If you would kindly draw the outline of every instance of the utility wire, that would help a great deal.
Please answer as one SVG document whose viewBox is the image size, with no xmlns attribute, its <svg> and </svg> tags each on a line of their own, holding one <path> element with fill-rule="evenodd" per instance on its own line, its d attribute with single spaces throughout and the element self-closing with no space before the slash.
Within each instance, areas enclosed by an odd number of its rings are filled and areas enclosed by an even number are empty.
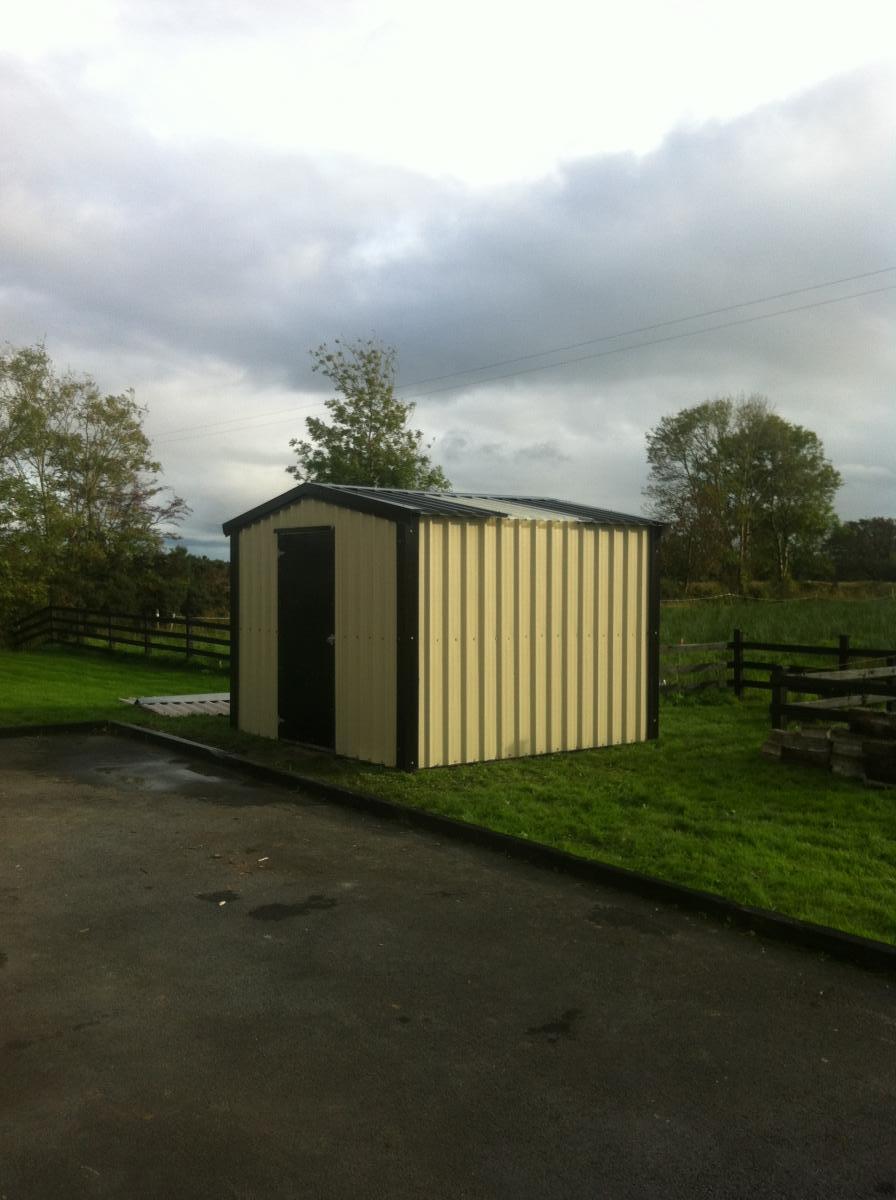
<svg viewBox="0 0 896 1200">
<path fill-rule="evenodd" d="M 896 290 L 896 283 L 879 288 L 861 291 L 847 295 L 787 308 L 768 313 L 755 315 L 641 342 L 562 360 L 558 362 L 543 364 L 489 377 L 483 380 L 460 383 L 413 394 L 405 399 L 415 399 L 424 398 L 444 392 L 460 390 L 482 384 L 491 383 L 523 375 L 610 356 L 700 335 L 706 333 L 761 321 L 788 314 L 822 307 L 852 299 Z"/>
<path fill-rule="evenodd" d="M 896 270 L 896 265 L 872 271 L 841 278 L 729 305 L 610 334 L 602 335 L 581 341 L 491 363 L 423 378 L 413 382 L 396 385 L 397 391 L 460 376 L 498 368 L 554 354 L 564 353 L 590 345 L 647 332 L 652 332 L 662 328 L 728 312 L 762 303 L 767 303 L 827 287 L 873 277 Z"/>
<path fill-rule="evenodd" d="M 252 417 L 245 414 L 241 416 L 187 427 L 167 428 L 161 431 L 162 436 L 158 441 L 167 441 L 171 436 L 196 430 L 205 430 L 224 425 L 229 425 L 262 417 L 277 416 L 316 406 L 320 402 L 316 401 L 307 404 L 293 405 L 287 408 L 258 413 Z M 228 432 L 226 429 L 219 432 Z"/>
<path fill-rule="evenodd" d="M 405 399 L 419 399 L 442 393 L 505 380 L 523 375 L 625 353 L 725 329 L 771 319 L 780 316 L 827 306 L 856 298 L 884 293 L 896 289 L 896 283 L 874 289 L 870 289 L 720 323 L 549 363 L 543 363 L 479 380 L 469 381 L 415 393 Z M 896 267 L 888 267 L 839 280 L 761 298 L 643 327 L 622 333 L 612 334 L 548 351 L 494 363 L 493 367 L 505 365 L 638 333 L 650 331 L 706 316 L 718 314 L 839 283 L 875 276 L 896 270 Z M 163 432 L 172 435 L 182 433 L 186 436 L 163 436 L 157 439 L 157 444 L 173 443 L 197 438 L 246 431 L 286 422 L 289 418 L 277 419 L 281 413 L 315 407 L 324 401 L 317 401 L 287 409 L 235 418 Z M 433 377 L 432 382 L 493 368 L 483 366 Z M 254 421 L 267 416 L 275 416 L 275 421 Z M 215 427 L 226 424 L 232 428 L 220 429 Z"/>
</svg>

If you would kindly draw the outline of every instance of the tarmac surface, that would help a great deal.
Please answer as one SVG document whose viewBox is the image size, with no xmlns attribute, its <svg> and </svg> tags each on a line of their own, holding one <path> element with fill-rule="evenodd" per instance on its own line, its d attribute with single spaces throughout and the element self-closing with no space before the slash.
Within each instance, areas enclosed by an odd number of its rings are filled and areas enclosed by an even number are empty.
<svg viewBox="0 0 896 1200">
<path fill-rule="evenodd" d="M 543 1199 L 896 1197 L 896 981 L 625 894 L 257 782 L 152 746 L 99 735 L 17 739 L 0 743 L 0 1200 L 76 1200 L 101 1196 L 137 1200 Z"/>
</svg>

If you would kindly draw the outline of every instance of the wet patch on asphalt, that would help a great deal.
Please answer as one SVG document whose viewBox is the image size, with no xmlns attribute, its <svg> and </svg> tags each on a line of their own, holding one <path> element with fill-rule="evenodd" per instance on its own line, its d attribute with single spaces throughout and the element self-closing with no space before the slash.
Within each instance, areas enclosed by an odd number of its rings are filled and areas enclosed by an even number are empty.
<svg viewBox="0 0 896 1200">
<path fill-rule="evenodd" d="M 23 1050 L 28 1048 L 34 1044 L 34 1039 L 13 1039 L 5 1042 L 3 1046 L 4 1050 L 13 1051 L 13 1052 Z"/>
<path fill-rule="evenodd" d="M 557 1042 L 561 1037 L 571 1039 L 575 1036 L 573 1027 L 583 1011 L 574 1007 L 563 1012 L 559 1018 L 539 1026 L 529 1027 L 525 1032 L 531 1036 L 542 1036 L 547 1041 L 551 1043 Z"/>
<path fill-rule="evenodd" d="M 314 911 L 320 911 L 332 908 L 337 904 L 337 899 L 318 894 L 309 896 L 305 901 L 293 904 L 273 903 L 259 906 L 249 911 L 249 916 L 256 920 L 277 921 L 308 914 Z"/>
<path fill-rule="evenodd" d="M 56 1030 L 50 1033 L 31 1038 L 10 1039 L 3 1043 L 2 1050 L 13 1052 L 26 1050 L 35 1045 L 44 1042 L 54 1041 L 64 1037 L 68 1033 L 78 1033 L 84 1029 L 93 1027 L 101 1024 L 108 1018 L 104 1016 L 76 1023 L 64 1029 Z"/>
<path fill-rule="evenodd" d="M 251 802 L 246 795 L 247 790 L 264 788 L 263 784 L 224 775 L 207 764 L 180 758 L 153 757 L 120 763 L 107 763 L 93 767 L 93 773 L 106 777 L 103 782 L 114 782 L 152 792 L 186 792 L 194 798 L 218 805 L 243 806 Z"/>
</svg>

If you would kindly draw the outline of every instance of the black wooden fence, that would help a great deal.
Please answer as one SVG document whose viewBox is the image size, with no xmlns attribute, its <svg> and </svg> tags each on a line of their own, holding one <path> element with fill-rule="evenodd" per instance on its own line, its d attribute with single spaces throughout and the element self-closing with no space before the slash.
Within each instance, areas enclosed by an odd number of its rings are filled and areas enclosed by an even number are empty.
<svg viewBox="0 0 896 1200">
<path fill-rule="evenodd" d="M 789 671 L 782 667 L 774 668 L 770 682 L 771 694 L 770 717 L 773 728 L 784 728 L 787 720 L 810 721 L 844 721 L 854 714 L 873 716 L 875 706 L 883 704 L 889 713 L 896 707 L 896 653 L 891 653 L 883 666 L 811 672 Z M 815 695 L 817 700 L 797 699 L 807 695 Z M 893 720 L 888 723 L 891 738 Z"/>
<path fill-rule="evenodd" d="M 228 662 L 230 652 L 229 624 L 227 620 L 202 619 L 187 616 L 166 618 L 157 615 L 99 611 L 57 606 L 49 606 L 26 615 L 13 626 L 12 635 L 15 646 L 23 648 L 47 642 L 89 645 L 109 648 L 123 647 L 140 650 L 147 655 L 157 652 L 183 657 Z"/>
<path fill-rule="evenodd" d="M 748 689 L 771 691 L 775 686 L 772 674 L 783 669 L 781 655 L 789 658 L 787 668 L 791 675 L 818 667 L 818 659 L 833 659 L 841 672 L 860 661 L 896 664 L 896 648 L 883 649 L 854 646 L 848 634 L 840 635 L 836 647 L 746 640 L 740 629 L 734 629 L 731 641 L 667 644 L 661 647 L 661 690 L 666 693 L 690 693 L 709 687 L 731 688 L 739 698 Z M 13 643 L 22 648 L 48 641 L 136 649 L 147 655 L 158 652 L 192 658 L 228 662 L 230 653 L 229 622 L 225 619 L 203 619 L 185 616 L 164 618 L 151 614 L 120 613 L 52 606 L 31 613 L 17 622 L 13 628 Z M 815 660 L 800 666 L 793 658 Z M 786 685 L 793 691 L 792 679 Z"/>
<path fill-rule="evenodd" d="M 869 663 L 876 660 L 896 663 L 896 648 L 874 648 L 854 646 L 848 634 L 839 635 L 837 645 L 827 646 L 778 642 L 763 642 L 746 639 L 740 629 L 735 629 L 731 640 L 726 642 L 666 644 L 661 647 L 662 691 L 667 692 L 690 693 L 712 686 L 731 688 L 739 698 L 747 689 L 773 691 L 773 673 L 786 667 L 791 674 L 819 669 L 818 659 L 833 660 L 838 670 L 843 671 L 860 662 Z M 793 659 L 809 660 L 800 664 Z M 692 661 L 697 655 L 702 661 Z"/>
</svg>

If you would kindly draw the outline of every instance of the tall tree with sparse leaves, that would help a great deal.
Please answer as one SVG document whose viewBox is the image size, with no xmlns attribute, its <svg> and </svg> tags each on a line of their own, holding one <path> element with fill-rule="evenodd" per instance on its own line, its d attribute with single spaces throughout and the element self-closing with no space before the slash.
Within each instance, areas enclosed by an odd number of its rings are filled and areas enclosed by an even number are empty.
<svg viewBox="0 0 896 1200">
<path fill-rule="evenodd" d="M 313 370 L 329 378 L 338 394 L 325 402 L 331 419 L 306 418 L 307 439 L 292 438 L 289 444 L 299 461 L 285 468 L 296 480 L 430 491 L 450 489 L 450 483 L 440 468 L 430 461 L 421 431 L 408 426 L 415 407 L 395 397 L 396 350 L 371 339 L 346 342 L 336 339 L 332 348 L 323 343 L 311 351 Z"/>
</svg>

